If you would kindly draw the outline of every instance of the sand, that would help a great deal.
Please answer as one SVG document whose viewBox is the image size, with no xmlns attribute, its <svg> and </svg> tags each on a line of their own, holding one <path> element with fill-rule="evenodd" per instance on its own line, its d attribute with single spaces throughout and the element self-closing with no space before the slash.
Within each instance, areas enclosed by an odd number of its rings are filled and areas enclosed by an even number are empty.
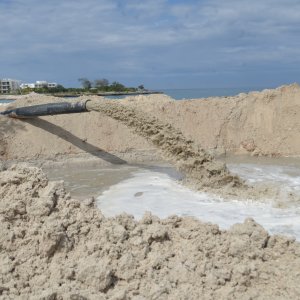
<svg viewBox="0 0 300 300">
<path fill-rule="evenodd" d="M 164 95 L 156 95 L 129 97 L 119 101 L 127 106 L 134 107 L 171 125 L 182 132 L 185 137 L 192 140 L 210 153 L 217 154 L 229 153 L 271 156 L 300 156 L 300 141 L 299 137 L 300 123 L 300 86 L 295 85 L 285 86 L 272 90 L 242 94 L 232 97 L 224 97 L 193 100 L 175 101 Z M 52 160 L 60 156 L 71 155 L 83 155 L 93 157 L 102 160 L 106 153 L 113 154 L 121 158 L 137 160 L 139 155 L 144 155 L 150 159 L 155 153 L 155 147 L 144 138 L 136 135 L 124 125 L 104 115 L 100 119 L 98 113 L 93 113 L 47 117 L 36 120 L 21 122 L 7 119 L 0 116 L 0 131 L 3 136 L 5 132 L 5 139 L 0 137 L 0 148 L 6 147 L 5 151 L 1 150 L 3 159 L 30 159 L 35 158 Z M 16 103 L 0 108 L 1 109 L 12 107 L 59 101 L 65 101 L 64 99 L 33 94 L 24 96 L 18 96 Z M 89 98 L 101 101 L 102 97 L 89 97 Z M 86 100 L 88 97 L 81 97 L 77 100 Z"/>
<path fill-rule="evenodd" d="M 230 174 L 224 163 L 217 161 L 203 149 L 198 146 L 193 140 L 186 139 L 180 131 L 176 129 L 171 125 L 158 120 L 158 119 L 145 114 L 141 111 L 135 108 L 125 106 L 124 104 L 108 100 L 106 101 L 88 100 L 85 105 L 89 111 L 97 111 L 118 121 L 133 129 L 135 133 L 145 138 L 155 145 L 162 153 L 164 158 L 170 161 L 181 171 L 186 174 L 188 179 L 192 180 L 196 183 L 198 188 L 206 187 L 215 188 L 220 188 L 228 185 L 241 188 L 243 183 L 238 177 Z"/>
<path fill-rule="evenodd" d="M 240 95 L 230 98 L 178 102 L 161 95 L 128 98 L 116 104 L 95 96 L 88 103 L 88 109 L 101 110 L 77 115 L 46 117 L 19 121 L 0 116 L 0 154 L 2 159 L 0 177 L 0 220 L 1 224 L 0 245 L 0 299 L 277 299 L 300 299 L 300 244 L 288 238 L 270 235 L 259 225 L 249 218 L 242 224 L 236 224 L 227 231 L 220 230 L 217 225 L 203 223 L 197 219 L 174 216 L 162 220 L 147 213 L 140 222 L 125 214 L 114 218 L 105 218 L 95 206 L 93 198 L 82 200 L 73 199 L 66 192 L 62 182 L 50 182 L 40 168 L 20 163 L 7 168 L 14 161 L 27 161 L 42 162 L 64 161 L 70 157 L 79 157 L 83 162 L 92 159 L 109 164 L 121 164 L 132 161 L 165 157 L 179 167 L 198 188 L 240 195 L 252 191 L 246 184 L 230 174 L 225 165 L 215 161 L 208 152 L 246 152 L 253 155 L 300 155 L 300 146 L 295 134 L 299 132 L 299 86 L 293 85 L 274 90 Z M 56 98 L 33 94 L 22 96 L 8 108 L 63 100 Z M 209 135 L 208 139 L 204 145 L 198 142 Z M 87 101 L 86 96 L 76 100 Z M 249 134 L 253 140 L 246 139 Z"/>
<path fill-rule="evenodd" d="M 100 99 L 85 100 L 77 99 L 74 101 L 85 101 L 88 112 L 98 112 L 98 119 L 103 119 L 103 115 L 113 119 L 131 129 L 139 136 L 147 140 L 159 149 L 165 159 L 167 159 L 186 175 L 184 183 L 195 189 L 210 192 L 232 200 L 232 198 L 247 200 L 257 200 L 274 199 L 277 203 L 280 192 L 277 188 L 264 187 L 252 187 L 247 185 L 235 175 L 230 174 L 224 163 L 216 160 L 202 148 L 190 139 L 186 139 L 180 131 L 173 126 L 145 113 L 138 108 L 116 101 Z M 44 128 L 54 133 L 60 130 L 55 126 L 45 124 Z M 26 120 L 26 122 L 36 125 L 45 121 L 37 118 L 32 120 Z M 286 195 L 290 198 L 289 202 L 299 200 L 299 196 L 292 195 Z M 84 144 L 84 140 L 75 142 L 77 143 Z"/>
<path fill-rule="evenodd" d="M 105 218 L 95 206 L 92 198 L 81 201 L 71 199 L 65 191 L 62 182 L 50 182 L 40 169 L 20 164 L 0 173 L 0 218 L 1 224 L 0 247 L 0 299 L 271 299 L 298 299 L 300 295 L 299 277 L 300 261 L 300 245 L 290 239 L 277 236 L 269 236 L 263 228 L 249 218 L 242 224 L 236 224 L 227 231 L 222 231 L 215 225 L 202 223 L 192 218 L 181 218 L 174 216 L 161 220 L 147 213 L 142 220 L 138 222 L 128 215 L 121 215 L 115 218 Z"/>
<path fill-rule="evenodd" d="M 185 176 L 183 183 L 194 189 L 212 193 L 225 199 L 234 199 L 246 201 L 252 200 L 257 201 L 270 201 L 270 198 L 277 205 L 282 205 L 282 197 L 287 202 L 300 202 L 300 195 L 289 193 L 282 194 L 279 188 L 275 186 L 258 185 L 252 186 L 247 184 L 237 176 L 230 173 L 225 164 L 217 160 L 206 151 L 190 139 L 186 139 L 182 133 L 170 124 L 163 122 L 152 116 L 144 113 L 140 109 L 128 106 L 119 102 L 108 100 L 87 100 L 86 106 L 89 111 L 97 111 L 122 123 L 139 135 L 145 138 L 159 149 L 163 157 L 177 167 Z"/>
</svg>

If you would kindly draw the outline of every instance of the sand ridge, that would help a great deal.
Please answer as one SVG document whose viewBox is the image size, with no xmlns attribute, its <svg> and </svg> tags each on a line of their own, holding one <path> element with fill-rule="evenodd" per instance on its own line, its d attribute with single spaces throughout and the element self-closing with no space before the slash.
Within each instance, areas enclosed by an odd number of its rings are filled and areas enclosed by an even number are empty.
<svg viewBox="0 0 300 300">
<path fill-rule="evenodd" d="M 224 154 L 228 153 L 273 156 L 300 156 L 299 132 L 300 128 L 300 87 L 296 84 L 275 89 L 236 95 L 231 97 L 214 97 L 203 99 L 176 101 L 166 95 L 156 95 L 127 97 L 123 100 L 117 100 L 126 106 L 133 107 L 172 126 L 182 132 L 184 136 L 198 144 L 207 151 L 214 154 Z M 2 159 L 30 159 L 35 156 L 41 159 L 54 159 L 57 155 L 84 154 L 93 155 L 100 150 L 109 153 L 115 153 L 119 156 L 137 153 L 146 153 L 155 154 L 153 144 L 146 139 L 135 134 L 124 125 L 104 115 L 100 118 L 96 112 L 82 114 L 44 117 L 34 121 L 23 122 L 11 120 L 0 116 L 0 133 L 5 135 L 0 142 L 0 149 L 5 146 L 5 151 L 0 151 Z M 25 106 L 45 103 L 67 101 L 65 99 L 35 94 L 16 96 L 17 101 L 7 106 L 1 106 L 0 110 L 12 108 L 18 106 Z M 89 99 L 102 101 L 103 97 L 87 97 L 83 96 L 74 100 L 85 100 Z"/>
<path fill-rule="evenodd" d="M 227 231 L 222 231 L 216 225 L 206 224 L 192 218 L 172 216 L 162 221 L 148 213 L 138 223 L 130 216 L 124 214 L 114 218 L 105 218 L 95 206 L 92 198 L 81 201 L 73 199 L 66 193 L 62 182 L 50 182 L 42 171 L 37 168 L 19 164 L 0 172 L 0 220 L 1 224 L 0 247 L 0 299 L 145 299 L 298 299 L 300 294 L 299 279 L 300 257 L 300 245 L 290 239 L 277 236 L 269 236 L 263 228 L 250 219 L 241 224 L 234 225 Z"/>
</svg>

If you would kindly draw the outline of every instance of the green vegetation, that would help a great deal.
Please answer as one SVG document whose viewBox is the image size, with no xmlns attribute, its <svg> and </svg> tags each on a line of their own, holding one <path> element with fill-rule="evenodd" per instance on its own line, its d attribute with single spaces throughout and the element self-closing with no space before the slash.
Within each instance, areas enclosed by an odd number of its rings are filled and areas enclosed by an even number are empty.
<svg viewBox="0 0 300 300">
<path fill-rule="evenodd" d="M 78 80 L 81 84 L 82 88 L 66 88 L 60 85 L 54 88 L 42 87 L 44 88 L 28 88 L 21 90 L 22 94 L 26 94 L 32 92 L 44 94 L 63 94 L 74 95 L 85 94 L 114 93 L 126 93 L 147 92 L 143 85 L 139 85 L 137 88 L 133 87 L 127 87 L 120 83 L 115 81 L 110 84 L 108 80 L 104 78 L 105 79 L 98 79 L 91 81 L 86 78 L 79 78 Z"/>
<path fill-rule="evenodd" d="M 62 93 L 67 92 L 68 89 L 65 88 L 61 85 L 56 86 L 58 87 L 52 88 L 45 87 L 41 88 L 26 88 L 21 90 L 22 94 L 26 94 L 32 92 L 40 93 L 43 94 L 58 93 Z"/>
<path fill-rule="evenodd" d="M 90 79 L 84 78 L 79 78 L 78 80 L 81 84 L 84 91 L 96 92 L 135 92 L 143 90 L 145 90 L 143 85 L 141 85 L 137 88 L 133 87 L 127 87 L 120 83 L 116 81 L 115 81 L 110 84 L 108 80 L 104 78 L 102 79 L 97 79 L 93 81 L 88 80 Z"/>
</svg>

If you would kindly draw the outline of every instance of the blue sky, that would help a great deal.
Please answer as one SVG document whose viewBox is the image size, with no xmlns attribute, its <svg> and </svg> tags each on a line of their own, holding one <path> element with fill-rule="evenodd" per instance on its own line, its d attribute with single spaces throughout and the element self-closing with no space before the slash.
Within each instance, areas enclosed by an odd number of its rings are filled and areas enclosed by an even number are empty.
<svg viewBox="0 0 300 300">
<path fill-rule="evenodd" d="M 142 84 L 149 88 L 257 87 L 274 87 L 282 84 L 300 81 L 300 0 L 146 0 L 53 0 L 49 1 L 31 0 L 0 0 L 0 77 L 16 78 L 28 82 L 39 80 L 55 81 L 67 86 L 79 86 L 78 78 L 85 77 L 90 79 L 107 78 L 111 81 L 115 80 L 131 86 Z"/>
</svg>

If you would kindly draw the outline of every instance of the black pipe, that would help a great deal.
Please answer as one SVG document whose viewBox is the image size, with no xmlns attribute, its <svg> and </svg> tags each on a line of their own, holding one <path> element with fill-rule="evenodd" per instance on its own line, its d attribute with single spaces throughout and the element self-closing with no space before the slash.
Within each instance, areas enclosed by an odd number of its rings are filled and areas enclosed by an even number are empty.
<svg viewBox="0 0 300 300">
<path fill-rule="evenodd" d="M 54 115 L 63 114 L 76 113 L 87 112 L 86 105 L 86 100 L 81 102 L 66 102 L 52 103 L 37 105 L 30 106 L 17 108 L 0 112 L 0 115 L 5 115 L 14 118 L 28 118 L 40 116 Z"/>
</svg>

